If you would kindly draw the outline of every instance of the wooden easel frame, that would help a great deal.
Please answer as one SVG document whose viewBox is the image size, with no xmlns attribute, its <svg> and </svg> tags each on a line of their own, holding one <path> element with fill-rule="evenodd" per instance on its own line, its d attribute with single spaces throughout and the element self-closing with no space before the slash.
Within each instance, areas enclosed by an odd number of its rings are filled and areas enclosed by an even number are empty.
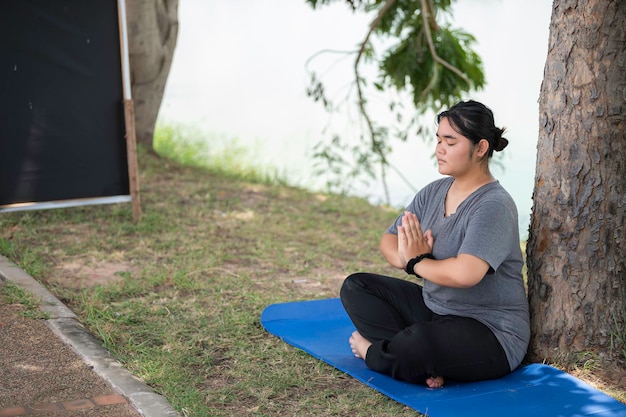
<svg viewBox="0 0 626 417">
<path fill-rule="evenodd" d="M 120 37 L 120 49 L 122 68 L 123 91 L 124 101 L 124 112 L 126 133 L 127 157 L 129 180 L 129 184 L 134 222 L 140 221 L 142 213 L 140 201 L 138 165 L 137 154 L 136 137 L 134 104 L 132 99 L 130 75 L 130 68 L 128 48 L 127 22 L 126 15 L 126 5 L 125 0 L 118 0 L 118 13 Z"/>
</svg>

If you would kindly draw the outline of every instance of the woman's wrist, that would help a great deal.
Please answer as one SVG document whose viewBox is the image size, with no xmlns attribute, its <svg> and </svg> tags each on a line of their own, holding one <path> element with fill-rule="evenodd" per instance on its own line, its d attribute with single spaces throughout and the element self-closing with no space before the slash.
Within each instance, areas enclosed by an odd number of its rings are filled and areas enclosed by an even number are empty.
<svg viewBox="0 0 626 417">
<path fill-rule="evenodd" d="M 417 263 L 421 262 L 424 259 L 435 259 L 433 255 L 430 253 L 425 253 L 413 258 L 408 261 L 406 267 L 405 266 L 405 271 L 407 274 L 414 275 L 419 278 L 423 278 L 415 272 L 415 267 Z"/>
</svg>

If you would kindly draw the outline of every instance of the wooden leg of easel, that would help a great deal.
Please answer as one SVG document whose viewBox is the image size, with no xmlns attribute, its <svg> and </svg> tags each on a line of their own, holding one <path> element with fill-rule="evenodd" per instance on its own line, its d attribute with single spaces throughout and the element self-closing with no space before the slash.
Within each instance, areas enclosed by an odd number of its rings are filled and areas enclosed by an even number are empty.
<svg viewBox="0 0 626 417">
<path fill-rule="evenodd" d="M 133 214 L 133 218 L 135 222 L 139 222 L 142 214 L 140 200 L 139 189 L 138 166 L 136 140 L 135 124 L 134 105 L 132 99 L 125 99 L 124 104 L 126 136 L 129 182 Z"/>
</svg>

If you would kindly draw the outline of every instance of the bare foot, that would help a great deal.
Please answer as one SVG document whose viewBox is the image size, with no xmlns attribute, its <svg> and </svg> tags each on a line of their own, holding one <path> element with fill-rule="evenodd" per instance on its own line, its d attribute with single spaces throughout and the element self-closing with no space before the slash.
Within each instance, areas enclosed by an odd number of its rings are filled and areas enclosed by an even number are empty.
<svg viewBox="0 0 626 417">
<path fill-rule="evenodd" d="M 429 388 L 441 388 L 444 384 L 444 379 L 441 377 L 431 377 L 426 380 L 426 384 L 427 384 Z"/>
<path fill-rule="evenodd" d="M 373 344 L 366 339 L 357 331 L 352 333 L 352 334 L 349 340 L 350 345 L 352 351 L 357 358 L 365 359 L 367 352 L 368 348 Z"/>
</svg>

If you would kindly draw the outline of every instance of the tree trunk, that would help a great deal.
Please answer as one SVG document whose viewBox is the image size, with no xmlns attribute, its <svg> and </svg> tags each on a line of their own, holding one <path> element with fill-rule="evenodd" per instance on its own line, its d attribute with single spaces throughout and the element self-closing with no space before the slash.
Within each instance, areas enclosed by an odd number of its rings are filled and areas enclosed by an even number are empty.
<svg viewBox="0 0 626 417">
<path fill-rule="evenodd" d="M 615 363 L 624 363 L 626 346 L 626 171 L 626 117 L 626 3 L 622 0 L 555 0 L 550 27 L 549 48 L 541 90 L 539 112 L 540 125 L 537 152 L 536 180 L 529 240 L 527 245 L 529 296 L 533 334 L 528 356 L 532 360 L 555 360 L 566 363 L 576 361 L 576 353 L 592 352 Z"/>
<path fill-rule="evenodd" d="M 135 121 L 137 141 L 152 151 L 154 130 L 166 83 L 172 61 L 177 39 L 178 27 L 178 0 L 127 0 L 127 20 L 129 43 L 129 54 L 132 90 L 135 112 Z"/>
</svg>

